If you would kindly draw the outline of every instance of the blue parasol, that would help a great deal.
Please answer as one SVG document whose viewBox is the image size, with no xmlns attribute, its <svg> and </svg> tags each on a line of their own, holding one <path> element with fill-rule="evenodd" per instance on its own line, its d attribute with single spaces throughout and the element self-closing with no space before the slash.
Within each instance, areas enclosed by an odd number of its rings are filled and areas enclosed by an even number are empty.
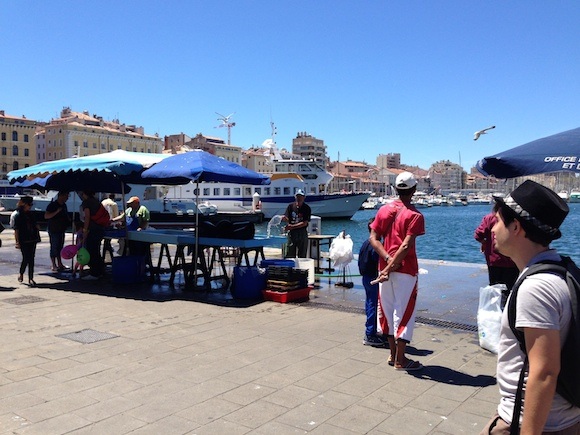
<svg viewBox="0 0 580 435">
<path fill-rule="evenodd" d="M 192 181 L 196 183 L 196 206 L 199 201 L 199 182 L 207 181 L 259 185 L 270 184 L 270 179 L 267 175 L 261 174 L 201 150 L 193 150 L 184 153 L 173 155 L 154 165 L 143 172 L 141 176 L 148 179 L 158 179 L 157 184 L 185 184 Z M 199 246 L 199 213 L 196 212 L 195 250 L 194 259 L 197 268 Z M 195 277 L 195 270 L 192 275 Z"/>
<path fill-rule="evenodd" d="M 191 181 L 201 182 L 205 181 L 224 182 L 259 185 L 264 184 L 270 184 L 270 180 L 268 176 L 243 167 L 240 165 L 226 160 L 201 150 L 194 150 L 187 152 L 173 155 L 154 165 L 142 173 L 142 177 L 149 179 L 156 179 L 163 184 L 185 184 Z"/>
<path fill-rule="evenodd" d="M 481 173 L 487 176 L 491 175 L 501 179 L 551 172 L 573 172 L 580 173 L 580 128 L 574 129 L 536 140 L 480 160 L 476 166 Z"/>
</svg>

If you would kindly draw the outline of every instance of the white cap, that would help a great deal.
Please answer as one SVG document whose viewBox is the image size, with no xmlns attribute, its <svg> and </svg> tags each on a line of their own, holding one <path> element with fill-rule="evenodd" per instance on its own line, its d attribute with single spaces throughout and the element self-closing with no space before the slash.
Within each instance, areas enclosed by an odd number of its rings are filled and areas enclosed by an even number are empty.
<svg viewBox="0 0 580 435">
<path fill-rule="evenodd" d="M 305 196 L 305 195 L 302 189 L 298 189 L 295 194 L 295 196 L 300 195 Z"/>
<path fill-rule="evenodd" d="M 399 189 L 410 189 L 416 186 L 417 185 L 417 181 L 412 173 L 408 172 L 401 172 L 396 178 L 396 180 L 395 187 Z"/>
</svg>

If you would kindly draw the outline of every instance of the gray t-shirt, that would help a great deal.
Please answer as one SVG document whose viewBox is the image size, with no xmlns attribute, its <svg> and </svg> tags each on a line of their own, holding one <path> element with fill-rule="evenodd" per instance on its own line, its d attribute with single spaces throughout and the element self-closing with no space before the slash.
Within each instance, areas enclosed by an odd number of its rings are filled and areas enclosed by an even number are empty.
<svg viewBox="0 0 580 435">
<path fill-rule="evenodd" d="M 571 318 L 571 302 L 566 282 L 558 275 L 547 273 L 538 273 L 530 276 L 523 281 L 518 291 L 516 313 L 516 328 L 524 327 L 559 330 L 561 344 L 564 344 Z M 500 340 L 498 352 L 497 377 L 501 398 L 498 408 L 498 413 L 503 420 L 511 422 L 516 392 L 520 373 L 523 366 L 525 356 L 510 328 L 507 308 L 502 315 Z M 564 429 L 580 421 L 580 409 L 572 405 L 556 393 L 544 429 L 546 431 L 555 431 Z M 549 250 L 538 255 L 531 260 L 528 266 L 546 260 L 559 261 L 560 257 L 555 250 Z M 524 386 L 527 381 L 526 375 Z"/>
</svg>

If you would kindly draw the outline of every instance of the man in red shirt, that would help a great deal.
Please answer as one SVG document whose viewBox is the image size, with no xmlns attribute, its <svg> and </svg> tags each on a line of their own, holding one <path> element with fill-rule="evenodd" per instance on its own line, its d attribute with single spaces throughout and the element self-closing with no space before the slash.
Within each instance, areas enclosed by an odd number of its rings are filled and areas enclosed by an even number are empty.
<svg viewBox="0 0 580 435">
<path fill-rule="evenodd" d="M 378 332 L 387 337 L 391 353 L 388 363 L 399 370 L 420 370 L 423 366 L 418 362 L 405 357 L 406 345 L 411 341 L 415 323 L 415 307 L 417 292 L 418 262 L 415 247 L 415 238 L 425 233 L 424 216 L 410 203 L 416 189 L 417 181 L 411 172 L 403 172 L 397 176 L 395 186 L 400 199 L 381 207 L 371 227 L 370 242 L 379 256 L 379 279 Z"/>
</svg>

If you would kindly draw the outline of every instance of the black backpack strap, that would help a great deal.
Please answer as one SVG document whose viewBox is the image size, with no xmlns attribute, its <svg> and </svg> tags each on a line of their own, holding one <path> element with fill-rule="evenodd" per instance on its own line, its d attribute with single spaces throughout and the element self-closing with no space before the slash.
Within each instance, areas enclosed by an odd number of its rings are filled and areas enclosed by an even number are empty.
<svg viewBox="0 0 580 435">
<path fill-rule="evenodd" d="M 510 426 L 510 435 L 519 435 L 520 431 L 519 422 L 522 408 L 523 394 L 523 387 L 525 376 L 528 366 L 528 357 L 526 353 L 523 367 L 520 373 L 514 404 L 514 411 L 512 416 L 512 420 Z"/>
</svg>

